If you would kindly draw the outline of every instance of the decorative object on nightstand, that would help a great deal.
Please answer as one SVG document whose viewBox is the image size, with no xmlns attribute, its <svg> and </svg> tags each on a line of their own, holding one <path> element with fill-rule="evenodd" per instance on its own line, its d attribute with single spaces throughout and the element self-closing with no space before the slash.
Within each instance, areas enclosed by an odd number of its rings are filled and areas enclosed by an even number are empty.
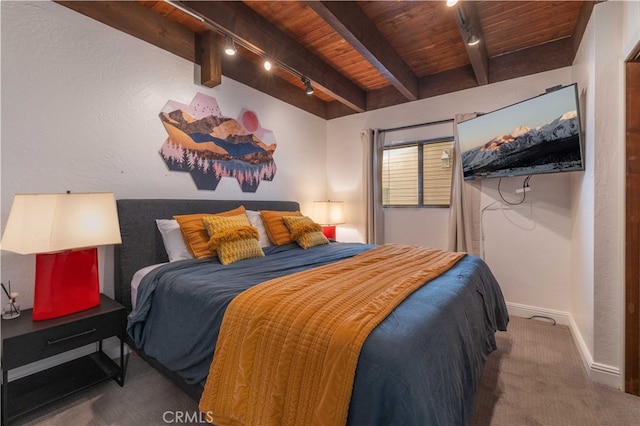
<svg viewBox="0 0 640 426">
<path fill-rule="evenodd" d="M 33 312 L 32 316 L 33 320 L 44 320 L 74 313 L 97 306 L 100 302 L 97 250 L 96 246 L 121 243 L 117 211 L 113 193 L 68 193 L 64 194 L 16 194 L 12 206 L 2 240 L 2 249 L 20 254 L 36 254 L 36 267 Z"/>
<path fill-rule="evenodd" d="M 315 201 L 313 209 L 313 220 L 322 225 L 323 233 L 327 238 L 335 240 L 336 238 L 336 225 L 344 223 L 344 203 L 341 201 Z"/>
<path fill-rule="evenodd" d="M 18 293 L 14 292 L 11 292 L 11 285 L 9 280 L 8 285 L 8 291 L 4 284 L 5 283 L 0 283 L 5 294 L 8 299 L 9 299 L 7 303 L 2 305 L 2 319 L 12 319 L 16 318 L 20 316 L 20 306 L 17 301 Z"/>
</svg>

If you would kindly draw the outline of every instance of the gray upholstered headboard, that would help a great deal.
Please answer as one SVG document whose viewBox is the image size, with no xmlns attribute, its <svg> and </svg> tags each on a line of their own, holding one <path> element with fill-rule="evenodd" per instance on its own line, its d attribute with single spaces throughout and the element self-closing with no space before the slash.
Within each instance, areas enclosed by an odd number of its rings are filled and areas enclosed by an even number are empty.
<svg viewBox="0 0 640 426">
<path fill-rule="evenodd" d="M 216 213 L 230 210 L 243 204 L 247 210 L 273 210 L 294 211 L 299 210 L 299 203 L 291 201 L 259 201 L 237 200 L 190 200 L 168 199 L 123 199 L 117 200 L 117 204 L 122 240 L 122 244 L 115 246 L 114 273 L 115 299 L 131 311 L 130 283 L 135 272 L 145 266 L 168 261 L 161 236 L 156 225 L 155 219 L 170 219 L 175 215 L 198 213 Z"/>
</svg>

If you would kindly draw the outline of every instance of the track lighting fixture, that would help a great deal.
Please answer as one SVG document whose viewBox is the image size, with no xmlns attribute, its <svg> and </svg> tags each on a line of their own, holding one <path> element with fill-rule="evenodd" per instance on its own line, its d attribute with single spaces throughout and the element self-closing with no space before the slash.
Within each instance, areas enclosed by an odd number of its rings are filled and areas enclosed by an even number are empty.
<svg viewBox="0 0 640 426">
<path fill-rule="evenodd" d="M 295 77 L 299 77 L 304 85 L 306 94 L 311 95 L 315 92 L 308 78 L 300 74 L 300 72 L 288 66 L 284 63 L 274 61 L 268 58 L 268 53 L 259 50 L 241 38 L 236 39 L 230 34 L 228 34 L 226 29 L 218 25 L 207 19 L 206 20 L 196 12 L 192 12 L 189 8 L 183 6 L 179 3 L 177 3 L 172 0 L 163 0 L 182 12 L 186 13 L 202 22 L 211 29 L 218 32 L 225 37 L 225 44 L 224 51 L 227 55 L 234 56 L 237 52 L 236 43 L 243 47 L 247 51 L 251 52 L 264 59 L 263 66 L 266 71 L 271 71 L 275 66 Z"/>
<path fill-rule="evenodd" d="M 457 5 L 458 0 L 447 0 L 446 3 L 448 7 L 453 7 L 456 3 Z"/>
<path fill-rule="evenodd" d="M 171 0 L 164 0 L 164 2 L 169 4 L 175 8 L 191 16 L 196 19 L 202 23 L 205 23 L 205 19 L 197 14 L 184 7 L 179 4 L 178 4 Z"/>
<path fill-rule="evenodd" d="M 224 50 L 227 55 L 232 56 L 236 54 L 237 50 L 235 46 L 233 38 L 229 35 L 226 35 L 225 40 L 226 38 L 225 46 L 225 50 Z"/>
<path fill-rule="evenodd" d="M 480 39 L 475 35 L 477 34 L 473 33 L 468 37 L 467 42 L 468 46 L 472 46 L 477 45 L 480 41 Z"/>
<path fill-rule="evenodd" d="M 313 87 L 312 87 L 309 79 L 303 76 L 301 79 L 303 83 L 305 86 L 306 94 L 310 95 L 314 93 Z"/>
<path fill-rule="evenodd" d="M 470 22 L 469 22 L 462 9 L 458 8 L 456 10 L 456 19 L 457 21 L 464 39 L 464 34 L 468 34 L 465 41 L 468 46 L 474 46 L 481 42 L 480 37 L 476 34 L 476 30 Z"/>
</svg>

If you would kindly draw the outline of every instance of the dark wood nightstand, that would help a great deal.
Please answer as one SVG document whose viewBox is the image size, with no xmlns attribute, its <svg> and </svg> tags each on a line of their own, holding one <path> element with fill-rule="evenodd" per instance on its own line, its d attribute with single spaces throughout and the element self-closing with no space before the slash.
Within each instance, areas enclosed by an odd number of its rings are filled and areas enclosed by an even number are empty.
<svg viewBox="0 0 640 426">
<path fill-rule="evenodd" d="M 124 385 L 125 374 L 124 345 L 127 312 L 123 306 L 106 296 L 101 294 L 101 304 L 97 307 L 73 314 L 44 321 L 32 321 L 32 309 L 23 310 L 19 318 L 8 320 L 2 320 L 2 424 L 10 421 L 19 416 L 102 381 L 114 379 L 120 386 Z M 96 342 L 97 350 L 90 354 L 16 380 L 8 382 L 8 371 L 12 369 Z M 120 361 L 119 366 L 102 351 L 102 340 L 116 335 L 120 340 Z"/>
</svg>

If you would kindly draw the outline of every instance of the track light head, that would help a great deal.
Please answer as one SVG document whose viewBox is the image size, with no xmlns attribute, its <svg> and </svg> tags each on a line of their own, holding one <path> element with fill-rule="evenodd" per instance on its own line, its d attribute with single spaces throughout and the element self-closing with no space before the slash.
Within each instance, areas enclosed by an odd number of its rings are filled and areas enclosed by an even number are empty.
<svg viewBox="0 0 640 426">
<path fill-rule="evenodd" d="M 306 94 L 310 95 L 314 93 L 314 91 L 313 87 L 312 87 L 309 79 L 303 76 L 301 79 L 305 87 Z"/>
<path fill-rule="evenodd" d="M 477 37 L 475 33 L 473 33 L 468 37 L 467 42 L 467 43 L 469 46 L 473 46 L 477 45 L 480 41 L 479 37 Z"/>
<path fill-rule="evenodd" d="M 234 43 L 233 39 L 230 35 L 226 35 L 225 40 L 226 38 L 225 44 L 225 48 L 224 50 L 227 55 L 232 56 L 236 54 L 237 50 Z"/>
<path fill-rule="evenodd" d="M 271 70 L 273 66 L 271 62 L 267 59 L 268 60 L 265 60 L 263 64 L 264 68 L 266 71 L 270 71 Z"/>
<path fill-rule="evenodd" d="M 448 7 L 453 7 L 456 3 L 457 5 L 458 0 L 447 0 L 446 3 Z"/>
</svg>

